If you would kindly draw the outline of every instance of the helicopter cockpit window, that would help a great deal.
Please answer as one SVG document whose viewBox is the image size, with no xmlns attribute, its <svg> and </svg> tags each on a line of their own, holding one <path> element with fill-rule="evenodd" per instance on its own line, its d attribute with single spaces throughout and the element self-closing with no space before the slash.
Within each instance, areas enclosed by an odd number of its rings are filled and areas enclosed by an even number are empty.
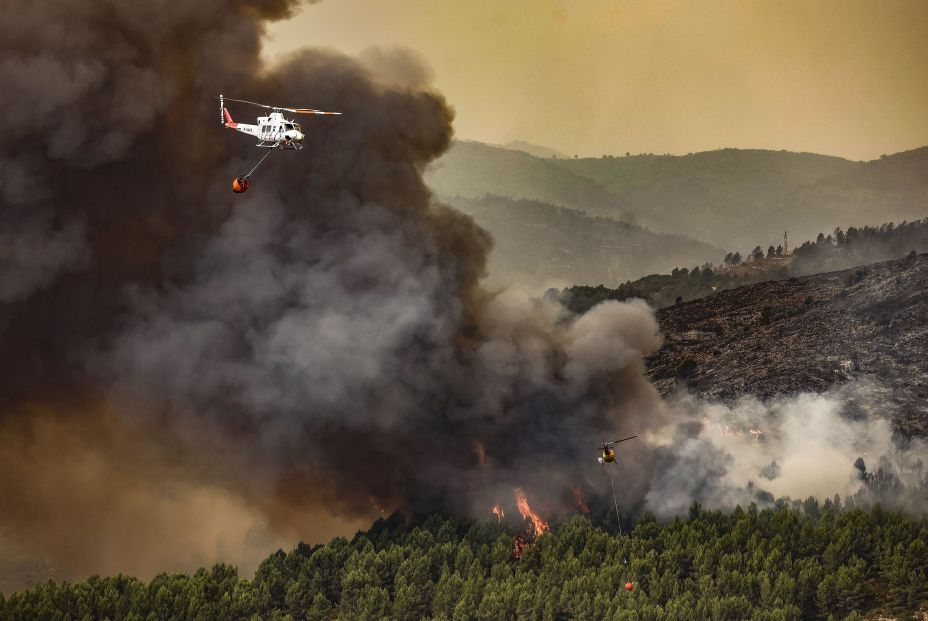
<svg viewBox="0 0 928 621">
<path fill-rule="evenodd" d="M 299 124 L 295 123 L 293 123 L 293 129 L 295 129 L 297 131 L 301 131 L 301 128 Z"/>
<path fill-rule="evenodd" d="M 291 130 L 294 128 L 293 124 L 292 124 L 289 123 L 284 125 L 284 129 L 287 130 Z"/>
</svg>

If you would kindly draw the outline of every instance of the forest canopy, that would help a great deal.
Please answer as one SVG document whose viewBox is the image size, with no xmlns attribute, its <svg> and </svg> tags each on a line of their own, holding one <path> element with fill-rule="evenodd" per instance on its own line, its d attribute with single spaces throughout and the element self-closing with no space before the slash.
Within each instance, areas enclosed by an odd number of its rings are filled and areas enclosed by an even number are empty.
<svg viewBox="0 0 928 621">
<path fill-rule="evenodd" d="M 640 298 L 659 308 L 708 296 L 716 292 L 754 283 L 840 270 L 866 264 L 900 258 L 915 253 L 928 252 L 928 218 L 911 222 L 885 223 L 878 227 L 849 227 L 846 232 L 839 227 L 829 234 L 820 233 L 814 241 L 805 241 L 786 257 L 783 246 L 769 246 L 765 252 L 759 244 L 744 259 L 740 252 L 728 252 L 722 259 L 722 267 L 716 267 L 709 263 L 691 268 L 674 268 L 670 274 L 655 274 L 620 284 L 614 288 L 599 286 L 574 286 L 560 290 L 550 289 L 545 295 L 558 300 L 574 312 L 581 313 L 603 301 Z"/>
<path fill-rule="evenodd" d="M 811 498 L 761 510 L 754 505 L 729 512 L 707 511 L 694 502 L 687 517 L 661 524 L 645 513 L 629 534 L 615 534 L 578 514 L 523 546 L 515 545 L 525 528 L 520 519 L 482 522 L 436 515 L 408 520 L 399 516 L 378 520 L 368 531 L 315 546 L 301 544 L 289 552 L 277 551 L 262 563 L 253 579 L 241 578 L 233 566 L 219 564 L 192 574 L 160 574 L 147 583 L 127 576 L 93 577 L 76 584 L 50 582 L 0 600 L 0 618 L 12 620 L 37 619 L 282 619 L 305 620 L 342 619 L 610 619 L 618 621 L 861 619 L 860 612 L 874 609 L 908 616 L 927 600 L 928 585 L 928 519 L 876 507 L 842 509 L 840 500 L 819 502 Z"/>
</svg>

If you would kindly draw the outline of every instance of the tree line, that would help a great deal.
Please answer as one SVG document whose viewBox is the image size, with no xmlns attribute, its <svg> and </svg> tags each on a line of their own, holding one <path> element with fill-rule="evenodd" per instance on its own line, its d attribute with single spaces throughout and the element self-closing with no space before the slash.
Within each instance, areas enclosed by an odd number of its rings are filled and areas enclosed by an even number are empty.
<svg viewBox="0 0 928 621">
<path fill-rule="evenodd" d="M 910 617 L 928 598 L 928 519 L 876 506 L 843 508 L 838 498 L 821 503 L 811 498 L 805 501 L 780 501 L 765 510 L 753 505 L 728 512 L 705 510 L 694 502 L 686 516 L 662 523 L 646 512 L 628 535 L 615 534 L 579 515 L 555 526 L 515 556 L 513 532 L 524 527 L 520 520 L 482 522 L 436 515 L 407 521 L 396 514 L 349 539 L 337 538 L 322 546 L 301 544 L 289 552 L 277 551 L 262 562 L 253 579 L 242 578 L 232 566 L 221 564 L 189 574 L 160 574 L 148 582 L 125 576 L 93 577 L 79 583 L 46 583 L 0 600 L 0 618 L 12 620 L 39 619 L 188 620 L 235 619 L 322 620 L 332 619 L 487 620 L 506 619 L 652 621 L 862 619 L 862 613 L 877 610 Z"/>
<path fill-rule="evenodd" d="M 928 251 L 928 218 L 909 222 L 903 222 L 897 225 L 891 222 L 885 223 L 880 226 L 850 227 L 843 231 L 840 227 L 828 234 L 819 233 L 815 241 L 806 241 L 794 251 L 795 258 L 790 270 L 797 275 L 845 269 L 859 265 L 893 259 L 902 257 L 913 252 L 919 253 Z"/>
<path fill-rule="evenodd" d="M 795 249 L 790 262 L 774 261 L 756 270 L 731 270 L 748 262 L 759 262 L 764 259 L 781 259 L 787 256 L 782 245 L 768 247 L 766 251 L 758 244 L 745 258 L 738 252 L 728 252 L 722 259 L 722 268 L 709 263 L 691 268 L 675 268 L 670 274 L 650 275 L 633 281 L 629 280 L 613 288 L 603 286 L 574 286 L 560 290 L 549 289 L 545 296 L 558 300 L 573 312 L 582 313 L 601 301 L 640 298 L 659 308 L 704 297 L 715 292 L 760 282 L 851 268 L 859 265 L 900 258 L 912 253 L 928 252 L 928 218 L 896 225 L 890 222 L 877 227 L 850 227 L 845 231 L 839 227 L 829 234 L 819 233 L 815 241 L 807 241 Z"/>
<path fill-rule="evenodd" d="M 603 286 L 574 286 L 560 290 L 550 288 L 544 296 L 558 301 L 575 313 L 582 313 L 598 303 L 609 300 L 643 299 L 653 306 L 659 308 L 704 297 L 716 292 L 758 282 L 790 277 L 786 266 L 755 272 L 735 272 L 718 269 L 709 263 L 691 268 L 674 268 L 670 274 L 651 275 L 632 281 L 627 281 L 613 288 Z"/>
</svg>

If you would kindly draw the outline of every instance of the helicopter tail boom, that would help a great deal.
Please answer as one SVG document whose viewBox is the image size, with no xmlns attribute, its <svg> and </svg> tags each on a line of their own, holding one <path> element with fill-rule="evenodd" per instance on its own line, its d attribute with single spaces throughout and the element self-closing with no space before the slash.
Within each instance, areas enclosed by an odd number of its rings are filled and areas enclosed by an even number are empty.
<svg viewBox="0 0 928 621">
<path fill-rule="evenodd" d="M 230 114 L 226 108 L 223 108 L 224 122 L 225 127 L 232 128 L 237 128 L 238 123 L 234 122 Z"/>
</svg>

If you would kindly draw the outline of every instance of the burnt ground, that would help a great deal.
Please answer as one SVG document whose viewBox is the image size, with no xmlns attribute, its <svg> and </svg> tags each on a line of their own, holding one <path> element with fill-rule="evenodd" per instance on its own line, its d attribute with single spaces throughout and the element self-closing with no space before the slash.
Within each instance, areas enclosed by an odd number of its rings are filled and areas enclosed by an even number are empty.
<svg viewBox="0 0 928 621">
<path fill-rule="evenodd" d="M 657 311 L 665 346 L 648 360 L 648 376 L 664 395 L 684 384 L 691 393 L 707 399 L 730 401 L 746 394 L 764 398 L 804 391 L 820 392 L 855 379 L 874 380 L 885 389 L 887 409 L 901 433 L 928 436 L 928 253 L 913 257 L 812 276 L 749 285 Z"/>
</svg>

